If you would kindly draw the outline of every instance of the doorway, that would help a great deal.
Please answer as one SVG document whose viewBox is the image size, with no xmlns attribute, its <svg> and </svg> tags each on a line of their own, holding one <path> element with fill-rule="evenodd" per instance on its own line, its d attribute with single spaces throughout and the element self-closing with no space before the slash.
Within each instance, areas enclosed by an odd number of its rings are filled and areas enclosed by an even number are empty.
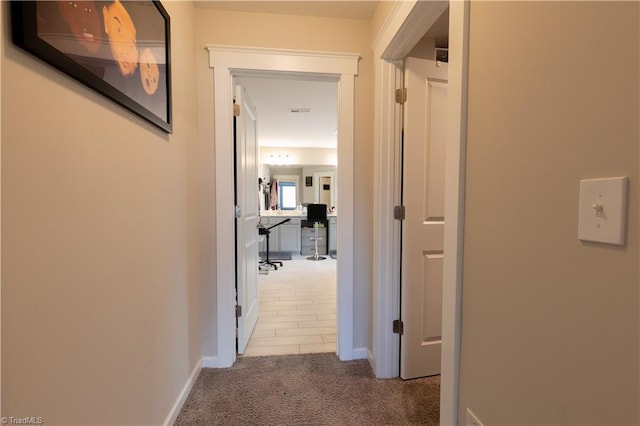
<svg viewBox="0 0 640 426">
<path fill-rule="evenodd" d="M 257 72 L 278 74 L 283 73 L 305 75 L 331 75 L 338 83 L 338 161 L 343 172 L 339 181 L 337 202 L 340 207 L 340 231 L 337 237 L 337 249 L 340 254 L 337 261 L 337 352 L 341 361 L 367 357 L 366 350 L 355 350 L 353 342 L 353 309 L 354 303 L 353 274 L 354 268 L 353 251 L 353 198 L 354 193 L 353 174 L 354 150 L 354 79 L 358 69 L 359 54 L 337 54 L 220 46 L 208 46 L 210 67 L 213 71 L 214 106 L 215 170 L 216 193 L 215 202 L 215 212 L 216 238 L 215 243 L 217 267 L 214 288 L 216 299 L 216 321 L 213 327 L 206 327 L 204 332 L 216 337 L 217 347 L 217 356 L 207 362 L 207 366 L 218 367 L 229 367 L 235 362 L 236 307 L 235 270 L 229 266 L 235 263 L 235 252 L 229 248 L 234 246 L 234 232 L 233 185 L 223 184 L 233 181 L 232 107 L 233 79 L 241 70 L 244 75 Z"/>
<path fill-rule="evenodd" d="M 277 355 L 326 352 L 336 353 L 336 276 L 337 270 L 336 241 L 338 221 L 335 198 L 337 179 L 337 115 L 338 96 L 336 78 L 332 76 L 266 75 L 256 72 L 248 76 L 239 76 L 236 81 L 255 107 L 257 119 L 258 156 L 254 163 L 258 179 L 259 218 L 261 230 L 260 257 L 263 262 L 257 275 L 259 314 L 254 330 L 240 329 L 237 338 L 248 342 L 246 346 L 238 344 L 238 354 L 245 356 Z M 326 204 L 327 220 L 319 231 L 317 262 L 307 258 L 315 254 L 315 236 L 307 222 L 307 205 Z M 267 254 L 267 236 L 269 241 Z"/>
<path fill-rule="evenodd" d="M 373 46 L 376 71 L 376 126 L 374 130 L 375 155 L 376 161 L 374 172 L 378 189 L 374 203 L 377 208 L 374 214 L 375 222 L 383 225 L 374 226 L 374 278 L 373 289 L 374 305 L 373 334 L 374 370 L 377 377 L 399 377 L 399 336 L 389 331 L 389 324 L 399 317 L 399 283 L 400 247 L 399 242 L 400 226 L 387 206 L 400 204 L 399 183 L 401 178 L 396 160 L 400 157 L 401 125 L 401 106 L 395 102 L 396 89 L 402 89 L 402 69 L 398 66 L 424 34 L 424 29 L 430 27 L 442 13 L 442 2 L 408 2 L 398 4 L 387 19 L 389 25 L 381 31 Z M 459 372 L 463 229 L 464 223 L 464 170 L 466 138 L 466 115 L 469 27 L 469 2 L 449 2 L 449 85 L 445 177 L 445 210 L 450 219 L 444 226 L 444 252 L 448 253 L 443 262 L 442 327 L 442 365 L 440 407 L 440 424 L 458 424 L 458 382 Z"/>
</svg>

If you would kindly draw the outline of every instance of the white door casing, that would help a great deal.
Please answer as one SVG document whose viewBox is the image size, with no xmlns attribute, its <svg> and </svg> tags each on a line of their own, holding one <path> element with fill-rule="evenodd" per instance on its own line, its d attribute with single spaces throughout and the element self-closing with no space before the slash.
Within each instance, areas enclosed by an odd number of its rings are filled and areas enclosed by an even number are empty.
<svg viewBox="0 0 640 426">
<path fill-rule="evenodd" d="M 359 55 L 350 53 L 315 52 L 230 46 L 208 45 L 209 65 L 213 70 L 214 118 L 213 133 L 215 141 L 215 181 L 211 183 L 215 188 L 215 242 L 217 267 L 215 271 L 215 282 L 204 284 L 215 288 L 216 300 L 216 329 L 212 330 L 205 325 L 205 333 L 216 334 L 217 352 L 216 357 L 208 357 L 206 367 L 230 367 L 236 359 L 235 340 L 236 327 L 235 312 L 235 270 L 225 265 L 233 265 L 235 261 L 234 242 L 233 222 L 234 218 L 233 187 L 227 184 L 233 180 L 233 148 L 231 107 L 234 76 L 253 75 L 264 73 L 330 78 L 338 82 L 338 161 L 340 165 L 338 203 L 340 207 L 340 231 L 338 237 L 338 250 L 341 254 L 337 260 L 337 352 L 341 361 L 366 357 L 366 351 L 356 350 L 353 343 L 354 271 L 353 199 L 354 195 L 354 79 L 358 72 Z M 205 293 L 211 292 L 207 287 Z"/>
<path fill-rule="evenodd" d="M 244 87 L 239 84 L 235 86 L 235 109 L 240 113 L 235 118 L 236 144 L 236 201 L 238 208 L 238 216 L 236 220 L 236 272 L 237 304 L 241 306 L 241 314 L 237 320 L 237 354 L 243 354 L 257 321 L 259 314 L 258 283 L 258 227 L 259 209 L 256 191 L 258 184 L 257 165 L 258 153 L 256 111 L 249 98 Z"/>
<path fill-rule="evenodd" d="M 399 373 L 399 352 L 398 335 L 392 333 L 390 323 L 399 316 L 399 243 L 400 237 L 399 222 L 394 220 L 391 206 L 399 204 L 399 153 L 401 121 L 394 95 L 395 89 L 401 88 L 401 68 L 399 64 L 441 14 L 440 5 L 449 6 L 449 97 L 445 177 L 445 210 L 448 220 L 445 225 L 445 250 L 448 254 L 443 265 L 442 367 L 440 401 L 440 424 L 445 425 L 458 424 L 458 408 L 463 242 L 466 130 L 470 1 L 453 1 L 449 2 L 406 0 L 394 5 L 373 43 L 375 74 L 374 176 L 376 189 L 374 196 L 373 322 L 372 349 L 369 358 L 377 377 L 397 377 Z"/>
<path fill-rule="evenodd" d="M 400 338 L 400 377 L 407 379 L 440 374 L 442 330 L 442 276 L 444 253 L 444 189 L 445 156 L 447 125 L 447 64 L 425 59 L 408 58 L 405 62 L 405 85 L 408 94 L 404 107 L 403 203 L 406 213 L 402 226 L 402 250 L 401 317 L 403 324 L 403 333 Z"/>
</svg>

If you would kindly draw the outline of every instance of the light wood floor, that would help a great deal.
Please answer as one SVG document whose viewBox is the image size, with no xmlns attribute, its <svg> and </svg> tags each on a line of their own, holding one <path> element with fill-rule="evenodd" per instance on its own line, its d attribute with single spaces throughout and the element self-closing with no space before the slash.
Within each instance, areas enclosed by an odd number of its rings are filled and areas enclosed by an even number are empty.
<svg viewBox="0 0 640 426">
<path fill-rule="evenodd" d="M 258 356 L 326 352 L 336 352 L 336 261 L 327 256 L 325 261 L 307 261 L 306 256 L 294 255 L 292 261 L 283 261 L 283 267 L 264 275 L 259 275 L 260 312 L 258 322 L 243 356 Z"/>
</svg>

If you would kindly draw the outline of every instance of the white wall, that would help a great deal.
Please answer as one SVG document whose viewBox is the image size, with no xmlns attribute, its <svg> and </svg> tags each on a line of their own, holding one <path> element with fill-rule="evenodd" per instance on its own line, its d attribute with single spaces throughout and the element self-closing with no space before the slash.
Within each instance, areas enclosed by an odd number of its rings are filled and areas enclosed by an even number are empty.
<svg viewBox="0 0 640 426">
<path fill-rule="evenodd" d="M 418 42 L 408 55 L 410 57 L 420 58 L 432 60 L 435 58 L 435 49 L 436 45 L 435 43 L 435 39 L 425 37 Z"/>
<path fill-rule="evenodd" d="M 163 2 L 171 17 L 174 131 L 170 136 L 11 44 L 6 36 L 2 42 L 2 376 L 2 416 L 42 416 L 47 424 L 162 424 L 201 356 L 199 315 L 200 241 L 197 183 L 198 160 L 195 70 L 194 6 L 189 2 Z M 8 2 L 1 5 L 7 18 Z"/>
<path fill-rule="evenodd" d="M 263 164 L 278 165 L 282 165 L 286 164 L 293 165 L 337 165 L 337 149 L 333 148 L 306 148 L 284 147 L 280 148 L 276 147 L 260 147 L 260 158 Z"/>
</svg>

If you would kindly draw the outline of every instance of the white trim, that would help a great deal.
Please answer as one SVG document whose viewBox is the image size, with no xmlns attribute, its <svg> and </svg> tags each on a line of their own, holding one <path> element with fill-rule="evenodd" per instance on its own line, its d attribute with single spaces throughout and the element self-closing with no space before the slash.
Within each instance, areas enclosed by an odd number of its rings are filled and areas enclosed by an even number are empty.
<svg viewBox="0 0 640 426">
<path fill-rule="evenodd" d="M 359 54 L 348 52 L 313 51 L 289 49 L 255 47 L 245 46 L 208 44 L 206 48 L 209 52 L 213 51 L 223 53 L 228 53 L 234 55 L 238 54 L 242 55 L 247 54 L 263 56 L 264 55 L 269 58 L 284 58 L 299 57 L 304 62 L 312 59 L 347 60 L 342 64 L 356 76 L 358 72 L 357 61 L 355 65 L 352 61 L 360 58 Z M 301 70 L 288 70 L 291 72 L 302 72 L 323 73 L 336 74 L 334 65 L 331 65 L 332 72 L 320 72 L 312 67 L 309 71 Z M 273 71 L 286 71 L 281 65 Z M 307 68 L 304 64 L 299 63 L 294 66 L 298 68 L 302 67 Z M 263 71 L 263 69 L 250 68 L 253 70 Z M 342 74 L 346 72 L 338 72 Z"/>
<path fill-rule="evenodd" d="M 202 360 L 202 368 L 219 368 L 218 357 L 214 356 L 211 356 L 209 357 L 203 357 Z"/>
<path fill-rule="evenodd" d="M 383 58 L 383 52 L 390 44 L 400 29 L 403 23 L 407 18 L 416 4 L 416 0 L 407 0 L 405 1 L 396 1 L 385 20 L 373 42 L 371 47 L 375 54 L 376 59 Z"/>
<path fill-rule="evenodd" d="M 374 148 L 376 181 L 374 223 L 373 342 L 371 359 L 375 360 L 376 377 L 393 377 L 398 369 L 399 345 L 395 344 L 389 330 L 391 321 L 396 318 L 394 310 L 400 289 L 396 283 L 400 265 L 394 255 L 399 239 L 399 233 L 393 221 L 390 210 L 396 202 L 394 190 L 399 186 L 395 149 L 400 143 L 397 117 L 394 112 L 393 85 L 397 84 L 392 61 L 403 59 L 428 28 L 424 23 L 437 20 L 439 7 L 433 2 L 412 0 L 403 2 L 392 10 L 374 44 L 376 75 L 376 127 L 374 131 Z M 458 397 L 460 348 L 463 229 L 464 223 L 464 201 L 468 52 L 469 2 L 453 0 L 450 4 L 449 31 L 449 124 L 446 167 L 445 209 L 447 220 L 445 227 L 445 246 L 443 308 L 443 329 L 440 421 L 442 425 L 458 423 Z M 391 265 L 385 266 L 380 263 L 392 259 Z"/>
<path fill-rule="evenodd" d="M 353 359 L 356 360 L 361 360 L 368 359 L 368 355 L 369 353 L 368 348 L 364 347 L 366 348 L 355 348 L 353 351 Z"/>
<path fill-rule="evenodd" d="M 202 368 L 202 360 L 198 360 L 192 372 L 175 402 L 170 411 L 167 417 L 163 423 L 164 426 L 173 425 L 177 418 L 193 387 Z"/>
<path fill-rule="evenodd" d="M 422 0 L 415 2 L 414 6 L 402 24 L 401 32 L 397 32 L 382 54 L 383 59 L 392 60 L 403 58 L 407 56 L 413 48 L 422 38 L 426 32 L 437 20 L 448 7 L 448 2 L 440 0 Z"/>
<path fill-rule="evenodd" d="M 399 336 L 392 333 L 391 325 L 394 319 L 400 319 L 400 225 L 393 217 L 393 206 L 400 204 L 401 160 L 400 155 L 402 119 L 401 109 L 395 102 L 395 89 L 401 87 L 403 56 L 398 56 L 396 61 L 388 60 L 388 46 L 401 35 L 403 26 L 417 4 L 417 0 L 409 0 L 396 3 L 386 19 L 372 47 L 374 51 L 375 80 L 374 155 L 374 177 L 377 190 L 374 191 L 373 246 L 373 261 L 374 265 L 372 298 L 373 304 L 373 321 L 372 346 L 375 362 L 374 371 L 377 378 L 399 377 Z"/>
<path fill-rule="evenodd" d="M 368 350 L 367 353 L 367 359 L 374 372 L 374 376 L 375 375 L 376 367 L 376 360 L 372 350 Z M 377 374 L 376 377 L 377 378 L 378 378 Z"/>
<path fill-rule="evenodd" d="M 311 77 L 320 74 L 334 75 L 338 83 L 338 207 L 340 216 L 337 246 L 340 255 L 337 261 L 337 351 L 341 360 L 349 360 L 354 358 L 353 337 L 353 273 L 354 269 L 353 258 L 354 138 L 354 79 L 357 74 L 359 55 L 350 53 L 314 52 L 208 45 L 209 65 L 213 69 L 214 85 L 214 106 L 215 178 L 210 187 L 216 187 L 216 247 L 217 259 L 216 278 L 217 353 L 218 367 L 232 366 L 236 358 L 235 343 L 235 270 L 226 266 L 235 264 L 235 253 L 229 248 L 234 246 L 233 223 L 234 219 L 233 198 L 233 161 L 233 144 L 231 120 L 232 84 L 234 75 L 259 72 L 306 74 Z"/>
<path fill-rule="evenodd" d="M 358 74 L 358 66 L 359 54 L 338 52 L 317 52 L 281 49 L 275 49 L 217 45 L 207 45 L 206 47 L 209 52 L 209 63 L 211 68 L 215 68 L 214 64 L 226 64 L 231 69 L 262 72 L 261 71 L 321 74 L 340 75 L 350 75 L 354 76 Z"/>
<path fill-rule="evenodd" d="M 354 296 L 353 287 L 355 266 L 354 261 L 354 148 L 355 99 L 354 75 L 343 75 L 338 84 L 338 131 L 337 206 L 339 219 L 337 225 L 337 251 L 339 255 L 337 261 L 337 349 L 339 358 L 343 361 L 354 359 L 353 333 L 354 321 Z"/>
<path fill-rule="evenodd" d="M 449 82 L 448 86 L 449 100 L 447 140 L 445 174 L 445 215 L 447 219 L 444 232 L 444 250 L 445 254 L 443 268 L 443 313 L 442 368 L 440 422 L 444 425 L 458 423 L 458 407 L 460 360 L 462 295 L 462 280 L 465 206 L 464 201 L 466 169 L 468 74 L 469 32 L 469 2 L 453 1 L 450 6 L 449 14 Z"/>
<path fill-rule="evenodd" d="M 399 336 L 392 333 L 392 320 L 400 318 L 400 223 L 393 218 L 393 206 L 400 204 L 400 150 L 401 106 L 395 102 L 394 94 L 395 88 L 400 86 L 402 75 L 402 66 L 378 59 L 375 71 L 375 115 L 374 122 L 376 126 L 374 130 L 374 177 L 375 181 L 373 231 L 374 229 L 373 260 L 374 269 L 372 297 L 374 311 L 373 320 L 372 346 L 376 361 L 373 367 L 377 378 L 390 378 L 399 376 Z"/>
</svg>

